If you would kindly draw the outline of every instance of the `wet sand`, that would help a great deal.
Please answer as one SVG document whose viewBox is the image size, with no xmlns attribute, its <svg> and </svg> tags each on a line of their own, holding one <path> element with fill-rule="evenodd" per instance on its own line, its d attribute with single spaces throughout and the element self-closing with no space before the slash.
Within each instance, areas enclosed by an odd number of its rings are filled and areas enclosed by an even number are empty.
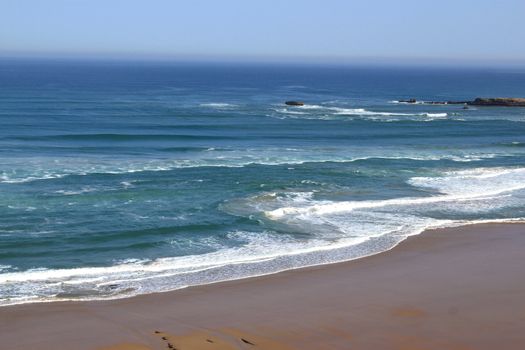
<svg viewBox="0 0 525 350">
<path fill-rule="evenodd" d="M 149 350 L 171 348 L 180 350 L 221 349 L 397 349 L 410 350 L 525 349 L 525 224 L 488 224 L 430 231 L 410 238 L 391 251 L 354 261 L 285 272 L 273 275 L 111 301 L 31 304 L 0 308 L 0 350 L 22 349 L 56 350 L 63 349 Z"/>
</svg>

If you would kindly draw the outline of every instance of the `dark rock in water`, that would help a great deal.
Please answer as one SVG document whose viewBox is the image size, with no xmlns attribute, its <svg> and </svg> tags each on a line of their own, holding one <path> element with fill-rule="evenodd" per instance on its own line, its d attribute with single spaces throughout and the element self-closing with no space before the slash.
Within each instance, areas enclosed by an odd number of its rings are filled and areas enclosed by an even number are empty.
<svg viewBox="0 0 525 350">
<path fill-rule="evenodd" d="M 468 104 L 472 101 L 448 101 L 443 104 L 461 104 L 466 105 L 464 104 Z"/>
<path fill-rule="evenodd" d="M 525 98 L 476 98 L 475 100 L 470 102 L 469 105 L 482 106 L 497 106 L 520 107 L 525 107 Z"/>
<path fill-rule="evenodd" d="M 291 106 L 304 106 L 304 102 L 300 101 L 286 101 L 285 104 Z"/>
<path fill-rule="evenodd" d="M 425 104 L 436 105 L 460 105 L 489 106 L 497 106 L 520 107 L 525 107 L 525 98 L 477 98 L 472 101 L 427 101 L 421 102 Z M 413 104 L 419 102 L 415 99 L 410 99 L 408 100 L 401 100 L 398 102 Z M 469 109 L 468 108 L 463 109 Z"/>
</svg>

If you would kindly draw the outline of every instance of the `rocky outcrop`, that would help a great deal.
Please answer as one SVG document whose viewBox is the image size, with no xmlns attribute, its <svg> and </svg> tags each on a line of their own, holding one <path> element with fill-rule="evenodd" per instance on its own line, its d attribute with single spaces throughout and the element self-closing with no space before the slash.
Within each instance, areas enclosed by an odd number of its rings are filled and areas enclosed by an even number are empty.
<svg viewBox="0 0 525 350">
<path fill-rule="evenodd" d="M 305 103 L 301 101 L 286 101 L 285 104 L 291 106 L 304 106 Z"/>
<path fill-rule="evenodd" d="M 484 106 L 496 106 L 519 107 L 525 107 L 525 98 L 477 98 L 472 101 L 419 101 L 415 99 L 403 100 L 398 102 L 413 104 L 419 103 L 423 104 L 440 105 L 454 105 L 459 104 L 463 105 Z"/>
<path fill-rule="evenodd" d="M 481 106 L 497 106 L 520 107 L 525 107 L 525 98 L 476 98 L 475 100 L 469 103 L 470 105 Z"/>
</svg>

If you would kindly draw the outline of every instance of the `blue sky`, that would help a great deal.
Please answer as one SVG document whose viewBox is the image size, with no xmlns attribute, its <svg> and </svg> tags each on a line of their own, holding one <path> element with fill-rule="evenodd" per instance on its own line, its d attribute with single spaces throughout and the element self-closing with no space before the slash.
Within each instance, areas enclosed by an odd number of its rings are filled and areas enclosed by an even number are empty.
<svg viewBox="0 0 525 350">
<path fill-rule="evenodd" d="M 514 61 L 525 60 L 525 0 L 442 0 L 438 1 L 416 0 L 230 0 L 0 0 L 0 56 L 21 55 L 45 56 L 185 58 L 275 60 L 372 60 L 393 59 L 406 60 L 431 59 L 435 61 L 473 60 Z"/>
</svg>

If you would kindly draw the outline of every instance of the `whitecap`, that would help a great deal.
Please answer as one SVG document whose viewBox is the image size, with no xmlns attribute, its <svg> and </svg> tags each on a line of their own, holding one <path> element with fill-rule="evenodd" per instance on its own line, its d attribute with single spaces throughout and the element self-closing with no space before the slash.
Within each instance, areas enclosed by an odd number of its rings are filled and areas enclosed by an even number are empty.
<svg viewBox="0 0 525 350">
<path fill-rule="evenodd" d="M 336 116 L 348 116 L 371 117 L 416 117 L 423 116 L 431 118 L 444 118 L 449 115 L 446 113 L 431 113 L 429 112 L 413 113 L 389 112 L 368 110 L 364 108 L 347 108 L 331 106 L 314 105 L 304 104 L 306 105 L 287 108 L 276 109 L 276 111 L 283 114 L 298 115 L 304 115 L 310 118 L 323 119 L 330 119 L 322 115 L 314 115 L 308 114 L 316 111 L 326 113 Z M 400 119 L 387 119 L 384 121 L 397 121 Z"/>
<path fill-rule="evenodd" d="M 361 210 L 392 207 L 397 210 L 401 207 L 454 203 L 481 201 L 487 201 L 497 199 L 499 195 L 525 189 L 525 168 L 510 169 L 506 168 L 481 168 L 472 170 L 460 171 L 446 173 L 439 177 L 414 177 L 407 182 L 415 187 L 434 189 L 439 195 L 424 197 L 408 197 L 380 200 L 346 201 L 335 202 L 331 201 L 315 201 L 305 206 L 301 205 L 287 206 L 265 211 L 265 216 L 270 219 L 275 220 L 291 216 L 299 216 L 304 218 L 344 213 Z"/>
<path fill-rule="evenodd" d="M 445 118 L 449 115 L 446 113 L 422 113 L 419 115 L 435 118 Z"/>
<path fill-rule="evenodd" d="M 10 269 L 13 267 L 10 265 L 6 265 L 0 264 L 0 273 L 2 273 L 2 272 Z"/>
<path fill-rule="evenodd" d="M 238 107 L 237 105 L 228 103 L 203 103 L 198 106 L 202 107 L 211 108 L 223 109 L 234 108 Z"/>
</svg>

